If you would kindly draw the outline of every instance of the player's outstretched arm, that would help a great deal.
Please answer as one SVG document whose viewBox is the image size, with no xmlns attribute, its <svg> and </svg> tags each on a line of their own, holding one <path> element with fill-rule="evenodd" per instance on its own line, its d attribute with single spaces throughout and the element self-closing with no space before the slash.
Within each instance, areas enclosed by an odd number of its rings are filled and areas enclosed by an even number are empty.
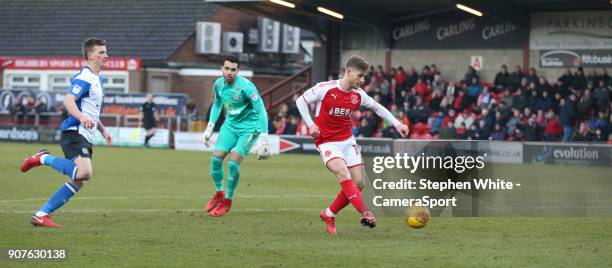
<svg viewBox="0 0 612 268">
<path fill-rule="evenodd" d="M 214 101 L 211 110 L 207 126 L 203 134 L 203 143 L 207 146 L 215 126 L 216 122 L 218 119 L 220 115 L 222 108 L 222 102 L 216 90 L 213 85 L 213 90 L 215 93 Z"/>
<path fill-rule="evenodd" d="M 362 102 L 361 106 L 368 108 L 375 112 L 380 117 L 392 123 L 400 135 L 404 138 L 408 136 L 409 132 L 409 128 L 394 117 L 389 110 L 388 110 L 369 96 L 363 92 L 362 97 Z"/>
<path fill-rule="evenodd" d="M 263 160 L 268 159 L 271 153 L 271 149 L 268 143 L 268 115 L 263 101 L 259 95 L 256 89 L 254 87 L 245 89 L 245 92 L 254 109 L 258 115 L 258 124 L 260 133 L 259 138 L 260 144 L 257 150 L 257 156 L 258 160 Z"/>
<path fill-rule="evenodd" d="M 259 129 L 258 129 L 260 133 L 268 133 L 268 115 L 263 101 L 256 90 L 246 90 L 246 92 L 254 110 L 257 112 L 258 116 L 258 123 Z"/>
<path fill-rule="evenodd" d="M 320 131 L 317 125 L 315 124 L 310 115 L 309 105 L 304 96 L 308 93 L 304 93 L 303 95 L 299 97 L 296 101 L 296 105 L 299 111 L 302 118 L 306 124 L 309 128 L 309 129 L 311 136 L 315 137 L 319 135 Z"/>
</svg>

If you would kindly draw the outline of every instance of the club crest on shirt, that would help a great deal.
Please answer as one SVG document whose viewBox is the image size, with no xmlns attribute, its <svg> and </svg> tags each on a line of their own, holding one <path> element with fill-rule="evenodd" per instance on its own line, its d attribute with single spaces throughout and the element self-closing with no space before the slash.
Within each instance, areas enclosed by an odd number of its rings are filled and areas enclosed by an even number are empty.
<svg viewBox="0 0 612 268">
<path fill-rule="evenodd" d="M 230 102 L 226 102 L 226 105 L 225 105 L 227 109 L 233 109 L 233 104 Z"/>
<path fill-rule="evenodd" d="M 358 99 L 357 95 L 352 95 L 351 98 L 351 103 L 355 105 L 356 104 L 358 103 Z"/>
<path fill-rule="evenodd" d="M 79 94 L 79 92 L 80 92 L 82 88 L 78 85 L 75 85 L 72 90 L 73 93 L 75 94 Z"/>
</svg>

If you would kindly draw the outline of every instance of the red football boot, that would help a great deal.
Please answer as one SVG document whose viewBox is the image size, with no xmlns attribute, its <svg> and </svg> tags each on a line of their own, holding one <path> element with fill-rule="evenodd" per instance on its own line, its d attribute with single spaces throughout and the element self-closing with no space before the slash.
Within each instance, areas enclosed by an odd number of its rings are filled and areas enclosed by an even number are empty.
<svg viewBox="0 0 612 268">
<path fill-rule="evenodd" d="M 209 214 L 214 217 L 218 217 L 222 216 L 227 213 L 231 209 L 232 201 L 231 199 L 223 199 L 223 200 L 216 208 L 211 211 L 210 212 Z"/>
<path fill-rule="evenodd" d="M 372 212 L 368 211 L 364 213 L 362 219 L 361 218 L 361 223 L 362 225 L 367 227 L 372 228 L 376 227 L 376 219 L 373 214 Z"/>
<path fill-rule="evenodd" d="M 35 167 L 42 165 L 40 159 L 42 155 L 48 154 L 50 153 L 46 149 L 42 149 L 37 153 L 25 159 L 21 166 L 21 170 L 22 172 L 26 172 L 32 168 Z"/>
<path fill-rule="evenodd" d="M 336 235 L 335 218 L 333 217 L 328 217 L 325 212 L 327 210 L 323 210 L 321 213 L 320 218 L 326 223 L 327 231 L 328 233 L 332 235 Z"/>
<path fill-rule="evenodd" d="M 33 226 L 38 227 L 56 228 L 60 228 L 61 226 L 57 224 L 51 219 L 49 215 L 47 215 L 40 217 L 39 217 L 35 215 L 32 218 L 31 223 Z"/>
<path fill-rule="evenodd" d="M 209 201 L 205 209 L 206 212 L 210 212 L 211 211 L 219 205 L 222 201 L 224 197 L 224 192 L 222 191 L 218 192 L 216 192 L 212 199 Z"/>
</svg>

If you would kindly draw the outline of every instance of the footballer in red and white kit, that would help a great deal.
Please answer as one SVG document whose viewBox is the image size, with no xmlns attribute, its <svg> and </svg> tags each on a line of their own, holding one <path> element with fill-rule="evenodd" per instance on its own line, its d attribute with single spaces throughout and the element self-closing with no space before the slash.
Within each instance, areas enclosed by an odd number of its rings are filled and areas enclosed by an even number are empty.
<svg viewBox="0 0 612 268">
<path fill-rule="evenodd" d="M 361 172 L 362 160 L 359 148 L 352 134 L 352 124 L 351 113 L 360 107 L 364 107 L 373 110 L 376 114 L 392 123 L 404 138 L 408 133 L 408 127 L 400 122 L 385 108 L 365 93 L 360 87 L 364 82 L 365 72 L 369 69 L 369 65 L 362 57 L 354 56 L 347 61 L 344 76 L 340 79 L 319 83 L 305 92 L 296 102 L 298 108 L 303 119 L 308 126 L 311 134 L 315 139 L 315 143 L 327 168 L 339 179 L 342 189 L 332 204 L 321 213 L 321 219 L 327 223 L 327 231 L 331 234 L 336 234 L 335 221 L 335 215 L 350 203 L 362 214 L 361 223 L 365 226 L 372 228 L 376 226 L 376 220 L 363 201 L 361 194 L 361 189 L 364 185 Z M 311 103 L 316 103 L 315 120 L 313 121 L 310 115 L 309 107 Z"/>
<path fill-rule="evenodd" d="M 315 143 L 326 165 L 331 159 L 340 158 L 345 162 L 348 168 L 354 167 L 362 164 L 360 153 L 355 139 L 352 134 L 352 124 L 351 113 L 356 110 L 361 106 L 371 108 L 376 102 L 361 89 L 351 89 L 347 92 L 340 89 L 339 80 L 333 80 L 324 83 L 320 83 L 305 92 L 302 97 L 306 103 L 317 103 L 314 123 L 319 127 L 320 133 L 315 139 Z"/>
</svg>

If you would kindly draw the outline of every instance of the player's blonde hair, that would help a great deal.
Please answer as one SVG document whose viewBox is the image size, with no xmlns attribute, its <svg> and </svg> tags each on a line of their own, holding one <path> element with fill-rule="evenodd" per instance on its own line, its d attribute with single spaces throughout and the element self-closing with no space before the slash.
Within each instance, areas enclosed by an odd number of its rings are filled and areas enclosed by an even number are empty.
<svg viewBox="0 0 612 268">
<path fill-rule="evenodd" d="M 370 64 L 363 58 L 359 56 L 355 55 L 354 55 L 349 58 L 349 59 L 346 64 L 346 69 L 351 68 L 356 69 L 360 71 L 366 71 L 370 68 Z"/>
</svg>

